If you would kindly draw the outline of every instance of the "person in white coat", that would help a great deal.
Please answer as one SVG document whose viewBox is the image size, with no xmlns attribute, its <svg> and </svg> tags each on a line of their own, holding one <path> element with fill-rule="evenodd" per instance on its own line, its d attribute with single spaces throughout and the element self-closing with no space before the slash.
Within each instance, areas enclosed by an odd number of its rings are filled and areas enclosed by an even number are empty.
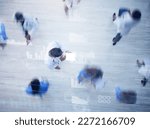
<svg viewBox="0 0 150 129">
<path fill-rule="evenodd" d="M 66 53 L 70 51 L 65 51 L 61 44 L 59 42 L 55 41 L 54 41 L 50 43 L 49 44 L 46 51 L 45 60 L 45 64 L 47 64 L 50 69 L 56 68 L 54 69 L 60 69 L 61 62 L 65 60 L 66 58 Z"/>
<path fill-rule="evenodd" d="M 138 23 L 139 23 L 139 22 L 141 18 L 141 12 L 137 9 L 136 9 L 131 12 L 130 9 L 125 8 L 121 8 L 120 7 L 119 12 L 117 17 L 115 12 L 113 15 L 113 22 L 117 27 L 117 33 L 115 37 L 113 39 L 113 45 L 116 45 L 117 41 L 118 43 L 122 37 L 128 34 L 133 27 Z"/>
<path fill-rule="evenodd" d="M 27 17 L 21 12 L 16 12 L 14 17 L 17 23 L 20 23 L 21 26 L 25 35 L 26 40 L 27 44 L 28 45 L 31 41 L 32 36 L 33 34 L 37 29 L 39 25 L 38 20 L 37 18 Z"/>
<path fill-rule="evenodd" d="M 144 87 L 145 86 L 150 78 L 150 60 L 147 59 L 143 60 L 139 61 L 141 60 L 137 60 L 137 64 L 139 68 L 138 73 L 142 75 L 143 77 L 142 81 L 141 79 L 141 83 Z"/>
<path fill-rule="evenodd" d="M 81 0 L 63 0 L 64 2 L 64 7 L 65 13 L 68 17 L 70 11 L 75 7 L 78 5 Z"/>
</svg>

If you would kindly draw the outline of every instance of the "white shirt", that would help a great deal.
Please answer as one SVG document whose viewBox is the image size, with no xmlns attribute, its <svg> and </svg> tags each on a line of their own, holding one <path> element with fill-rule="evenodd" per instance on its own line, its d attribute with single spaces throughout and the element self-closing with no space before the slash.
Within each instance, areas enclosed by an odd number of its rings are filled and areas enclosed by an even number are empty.
<svg viewBox="0 0 150 129">
<path fill-rule="evenodd" d="M 149 79 L 150 77 L 150 65 L 144 65 L 146 66 L 142 66 L 138 71 L 139 73 L 147 79 Z"/>
<path fill-rule="evenodd" d="M 144 66 L 142 65 L 143 66 L 139 68 L 138 72 L 143 76 L 148 79 L 150 78 L 150 59 L 148 58 L 146 58 L 143 60 L 145 65 Z"/>
<path fill-rule="evenodd" d="M 25 17 L 25 21 L 23 25 L 23 28 L 28 31 L 28 32 L 31 36 L 37 29 L 39 24 L 37 19 L 35 18 Z"/>
<path fill-rule="evenodd" d="M 117 33 L 121 33 L 122 36 L 127 35 L 130 31 L 132 27 L 138 23 L 137 21 L 134 21 L 129 13 L 130 12 L 124 12 L 120 17 L 116 17 L 118 18 L 114 21 L 114 23 L 117 27 Z"/>
<path fill-rule="evenodd" d="M 95 86 L 96 90 L 101 90 L 105 85 L 105 80 L 102 78 L 100 78 L 95 82 Z"/>
<path fill-rule="evenodd" d="M 63 51 L 64 51 L 60 43 L 56 41 L 54 41 L 50 43 L 49 44 L 46 50 L 45 60 L 45 64 L 47 64 L 49 68 L 54 68 L 60 65 L 61 62 L 60 57 L 57 57 L 53 58 L 55 57 L 50 57 L 49 55 L 49 51 L 54 48 L 59 48 Z"/>
</svg>

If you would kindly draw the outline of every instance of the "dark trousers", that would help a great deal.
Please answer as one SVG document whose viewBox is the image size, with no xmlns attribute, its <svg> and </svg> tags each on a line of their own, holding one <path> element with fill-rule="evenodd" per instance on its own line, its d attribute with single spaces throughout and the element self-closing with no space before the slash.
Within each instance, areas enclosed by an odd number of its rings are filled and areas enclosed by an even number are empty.
<svg viewBox="0 0 150 129">
<path fill-rule="evenodd" d="M 113 45 L 114 45 L 118 42 L 119 42 L 122 37 L 121 33 L 117 33 L 117 34 L 113 39 Z"/>
</svg>

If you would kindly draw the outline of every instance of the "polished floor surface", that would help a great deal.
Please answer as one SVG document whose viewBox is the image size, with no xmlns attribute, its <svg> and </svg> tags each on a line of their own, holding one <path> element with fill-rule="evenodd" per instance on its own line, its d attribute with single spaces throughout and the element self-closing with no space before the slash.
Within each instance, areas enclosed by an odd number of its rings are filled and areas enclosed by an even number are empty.
<svg viewBox="0 0 150 129">
<path fill-rule="evenodd" d="M 146 87 L 142 87 L 140 83 L 142 77 L 138 73 L 138 69 L 136 65 L 136 59 L 150 58 L 150 0 L 115 0 L 117 1 L 109 0 L 82 0 L 80 4 L 73 10 L 69 17 L 66 17 L 63 7 L 65 6 L 62 0 L 0 0 L 0 21 L 5 23 L 9 39 L 8 44 L 5 50 L 0 50 L 0 111 L 66 111 L 64 112 L 73 111 L 94 111 L 98 112 L 103 111 L 110 111 L 114 112 L 119 111 L 150 111 L 150 83 L 147 84 Z M 141 22 L 132 30 L 128 36 L 123 38 L 116 46 L 112 46 L 112 38 L 115 34 L 116 30 L 111 20 L 113 12 L 117 12 L 119 7 L 128 7 L 132 9 L 137 8 L 141 10 L 142 14 Z M 61 70 L 50 70 L 44 63 L 44 54 L 48 43 L 55 40 L 61 42 L 66 49 L 71 51 L 72 53 L 70 58 L 61 65 Z M 103 69 L 104 73 L 105 86 L 100 90 L 96 90 L 90 86 L 78 85 L 76 81 L 76 77 L 80 69 L 81 69 L 87 64 L 91 64 L 99 66 Z M 34 16 L 39 19 L 39 30 L 35 34 L 31 45 L 26 46 L 22 31 L 12 18 L 15 11 L 20 11 L 24 12 L 28 15 Z M 37 96 L 30 96 L 26 94 L 25 89 L 33 77 L 46 77 L 49 81 L 51 85 L 46 95 L 41 98 Z M 120 86 L 121 88 L 134 90 L 138 93 L 137 103 L 132 105 L 118 103 L 115 98 L 114 89 L 116 86 Z"/>
</svg>

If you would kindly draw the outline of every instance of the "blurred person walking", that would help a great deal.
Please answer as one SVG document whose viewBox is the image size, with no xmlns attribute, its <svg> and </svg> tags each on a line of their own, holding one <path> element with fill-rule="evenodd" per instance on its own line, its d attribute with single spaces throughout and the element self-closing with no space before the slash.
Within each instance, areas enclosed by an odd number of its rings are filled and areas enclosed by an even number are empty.
<svg viewBox="0 0 150 129">
<path fill-rule="evenodd" d="M 121 102 L 119 103 L 131 104 L 135 104 L 137 100 L 137 93 L 135 91 L 129 90 L 123 90 L 119 87 L 116 87 L 115 90 L 115 94 L 117 101 Z"/>
<path fill-rule="evenodd" d="M 144 87 L 145 86 L 150 78 L 150 60 L 145 60 L 147 59 L 143 60 L 139 61 L 141 60 L 137 60 L 137 64 L 138 68 L 139 68 L 138 73 L 143 76 L 143 80 L 142 78 L 141 83 Z"/>
<path fill-rule="evenodd" d="M 54 68 L 59 70 L 60 69 L 61 61 L 62 63 L 65 59 L 66 61 L 66 53 L 70 53 L 69 51 L 65 51 L 65 50 L 59 42 L 55 41 L 54 41 L 50 43 L 49 44 L 47 48 L 45 58 L 45 62 L 51 70 L 52 67 L 52 69 Z"/>
<path fill-rule="evenodd" d="M 132 11 L 130 9 L 126 8 L 120 8 L 117 16 L 115 12 L 113 15 L 113 22 L 117 27 L 117 33 L 115 37 L 113 39 L 113 45 L 114 45 L 118 44 L 116 43 L 119 42 L 122 37 L 128 34 L 133 27 L 141 20 L 141 11 L 137 9 L 136 9 Z"/>
<path fill-rule="evenodd" d="M 0 23 L 0 46 L 3 50 L 5 48 L 7 41 L 8 38 L 5 30 L 5 27 L 4 23 Z"/>
<path fill-rule="evenodd" d="M 30 95 L 39 95 L 41 97 L 47 92 L 49 87 L 49 83 L 47 79 L 43 79 L 39 80 L 38 78 L 33 78 L 35 79 L 31 79 L 33 80 L 31 81 L 26 89 L 26 93 Z"/>
<path fill-rule="evenodd" d="M 32 36 L 35 32 L 37 29 L 39 25 L 38 20 L 37 18 L 29 17 L 25 16 L 22 12 L 16 12 L 14 17 L 16 21 L 16 22 L 20 24 L 25 35 L 26 40 L 27 44 L 27 45 L 31 42 Z"/>
<path fill-rule="evenodd" d="M 95 88 L 96 89 L 98 89 L 104 86 L 103 76 L 103 72 L 102 69 L 95 66 L 85 66 L 79 73 L 78 78 L 77 76 L 78 83 L 90 82 Z"/>
<path fill-rule="evenodd" d="M 64 10 L 66 15 L 69 16 L 69 14 L 73 9 L 74 8 L 79 4 L 81 0 L 63 0 L 64 4 Z"/>
</svg>

